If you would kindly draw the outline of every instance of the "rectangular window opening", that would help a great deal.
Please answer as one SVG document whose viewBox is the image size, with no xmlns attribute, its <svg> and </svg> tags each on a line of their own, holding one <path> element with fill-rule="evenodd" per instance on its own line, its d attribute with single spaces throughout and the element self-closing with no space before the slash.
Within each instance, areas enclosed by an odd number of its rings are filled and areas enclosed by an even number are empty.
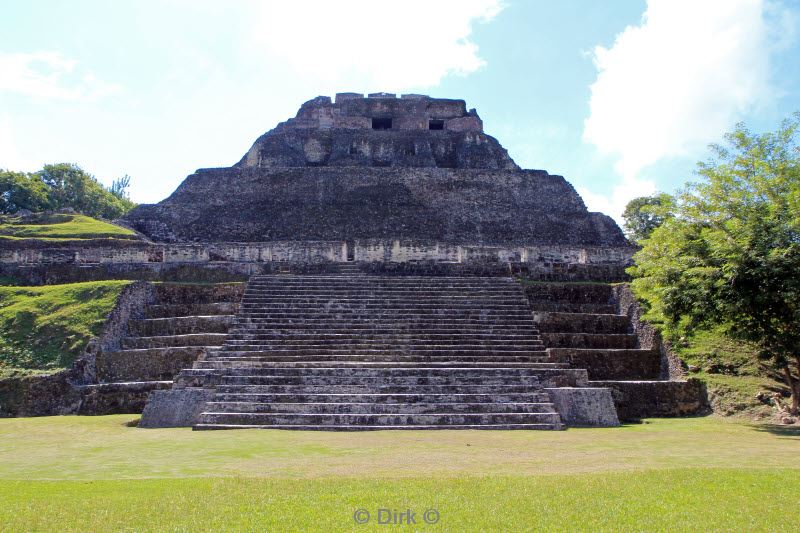
<svg viewBox="0 0 800 533">
<path fill-rule="evenodd" d="M 444 128 L 444 120 L 430 120 L 429 123 L 429 130 L 443 130 Z"/>
<path fill-rule="evenodd" d="M 372 118 L 372 129 L 377 130 L 388 130 L 392 128 L 392 118 Z"/>
</svg>

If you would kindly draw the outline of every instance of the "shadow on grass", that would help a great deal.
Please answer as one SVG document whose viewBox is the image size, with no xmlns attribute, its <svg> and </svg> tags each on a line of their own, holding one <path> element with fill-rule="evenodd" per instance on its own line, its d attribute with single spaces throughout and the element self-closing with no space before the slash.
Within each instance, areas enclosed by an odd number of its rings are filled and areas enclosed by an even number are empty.
<svg viewBox="0 0 800 533">
<path fill-rule="evenodd" d="M 800 438 L 800 426 L 796 425 L 763 424 L 763 425 L 752 426 L 753 429 L 760 432 L 767 432 L 777 436 L 793 438 Z"/>
</svg>

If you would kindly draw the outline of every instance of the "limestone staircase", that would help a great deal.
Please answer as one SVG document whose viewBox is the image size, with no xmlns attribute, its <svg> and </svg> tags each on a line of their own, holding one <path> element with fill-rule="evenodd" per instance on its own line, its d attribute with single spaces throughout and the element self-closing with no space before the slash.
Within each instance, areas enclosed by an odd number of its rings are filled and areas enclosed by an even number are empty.
<svg viewBox="0 0 800 533">
<path fill-rule="evenodd" d="M 122 339 L 120 349 L 101 352 L 96 356 L 95 370 L 98 383 L 84 387 L 94 392 L 84 402 L 83 410 L 91 413 L 130 412 L 141 412 L 150 391 L 168 389 L 172 386 L 174 377 L 183 369 L 190 366 L 208 350 L 222 345 L 228 329 L 234 320 L 243 290 L 242 284 L 165 284 L 155 285 L 155 301 L 145 307 L 142 317 L 128 321 L 128 335 Z"/>
<path fill-rule="evenodd" d="M 248 284 L 235 323 L 222 346 L 180 374 L 176 387 L 202 387 L 215 390 L 194 425 L 194 429 L 266 428 L 343 430 L 455 428 L 498 429 L 563 429 L 563 425 L 544 387 L 586 385 L 587 371 L 548 361 L 522 288 L 512 278 L 427 277 L 383 277 L 348 274 L 344 275 L 254 276 Z"/>
<path fill-rule="evenodd" d="M 612 303 L 612 285 L 599 283 L 538 283 L 525 288 L 537 324 L 551 361 L 568 363 L 573 366 L 587 369 L 590 380 L 600 382 L 620 380 L 658 380 L 661 370 L 660 356 L 657 350 L 640 348 L 639 341 L 631 326 L 629 316 L 616 314 L 616 307 Z"/>
</svg>

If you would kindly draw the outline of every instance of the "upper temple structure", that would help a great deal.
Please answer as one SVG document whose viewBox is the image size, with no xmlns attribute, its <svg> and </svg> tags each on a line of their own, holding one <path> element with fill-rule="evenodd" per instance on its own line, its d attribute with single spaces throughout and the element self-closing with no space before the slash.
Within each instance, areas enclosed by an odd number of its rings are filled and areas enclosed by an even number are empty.
<svg viewBox="0 0 800 533">
<path fill-rule="evenodd" d="M 303 104 L 296 116 L 261 136 L 239 162 L 230 168 L 202 169 L 187 178 L 170 197 L 156 205 L 143 205 L 128 215 L 128 224 L 158 242 L 233 242 L 357 240 L 397 240 L 470 245 L 514 245 L 628 246 L 624 236 L 612 219 L 600 213 L 590 213 L 572 186 L 562 177 L 539 170 L 521 170 L 495 138 L 484 133 L 482 121 L 474 109 L 468 110 L 464 101 L 413 95 L 338 93 L 334 101 L 323 95 Z"/>
</svg>

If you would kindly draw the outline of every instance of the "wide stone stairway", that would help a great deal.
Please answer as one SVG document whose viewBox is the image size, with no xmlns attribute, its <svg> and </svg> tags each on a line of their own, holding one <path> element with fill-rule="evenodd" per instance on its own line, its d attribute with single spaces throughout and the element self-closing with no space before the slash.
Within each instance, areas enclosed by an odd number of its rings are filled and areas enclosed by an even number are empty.
<svg viewBox="0 0 800 533">
<path fill-rule="evenodd" d="M 180 374 L 177 386 L 202 387 L 214 390 L 195 423 L 194 429 L 268 428 L 338 430 L 452 428 L 500 429 L 563 429 L 563 424 L 544 387 L 586 385 L 586 371 L 549 361 L 521 286 L 510 278 L 426 277 L 391 277 L 348 275 L 280 275 L 252 277 L 244 294 L 237 318 L 223 346 Z"/>
</svg>

